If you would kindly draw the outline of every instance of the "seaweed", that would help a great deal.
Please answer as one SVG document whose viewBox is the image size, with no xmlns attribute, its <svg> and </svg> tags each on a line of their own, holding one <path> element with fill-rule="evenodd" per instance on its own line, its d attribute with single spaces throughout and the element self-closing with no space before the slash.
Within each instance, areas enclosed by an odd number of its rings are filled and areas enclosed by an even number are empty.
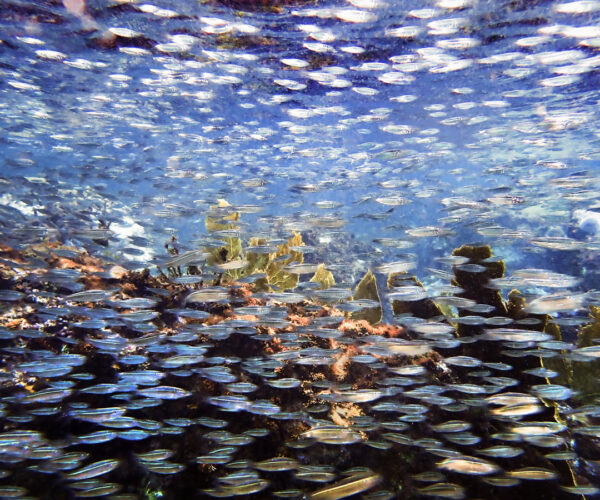
<svg viewBox="0 0 600 500">
<path fill-rule="evenodd" d="M 317 270 L 313 276 L 310 280 L 310 282 L 314 282 L 320 285 L 318 289 L 322 290 L 327 289 L 335 285 L 335 280 L 333 274 L 329 271 L 328 271 L 323 263 L 318 265 Z"/>
<path fill-rule="evenodd" d="M 291 247 L 304 246 L 301 234 L 294 232 L 293 236 L 285 243 L 278 246 L 275 252 L 268 254 L 267 264 L 262 268 L 255 268 L 254 272 L 264 272 L 265 276 L 255 281 L 254 286 L 256 291 L 271 291 L 275 290 L 282 291 L 293 289 L 297 287 L 299 280 L 299 275 L 285 270 L 285 267 L 293 263 L 303 263 L 304 257 L 302 253 L 291 249 Z"/>
<path fill-rule="evenodd" d="M 600 306 L 589 305 L 589 316 L 592 321 L 582 328 L 579 332 L 577 338 L 577 347 L 581 348 L 596 345 L 600 337 Z"/>
<path fill-rule="evenodd" d="M 445 315 L 439 305 L 429 298 L 425 298 L 417 301 L 410 301 L 392 300 L 392 308 L 394 315 L 410 315 L 425 319 L 429 319 Z M 396 287 L 413 286 L 424 288 L 421 282 L 414 276 L 408 276 L 403 273 L 393 273 L 389 275 L 387 282 L 388 288 L 392 289 Z"/>
<path fill-rule="evenodd" d="M 239 229 L 236 223 L 240 217 L 239 212 L 226 209 L 231 206 L 225 199 L 218 199 L 218 206 L 211 206 L 209 213 L 205 219 L 205 224 L 207 231 L 217 234 L 225 243 L 223 246 L 216 248 L 205 248 L 209 255 L 206 259 L 206 264 L 210 266 L 215 266 L 224 264 L 240 257 L 243 252 L 241 238 L 236 235 L 231 235 L 227 233 Z M 226 274 L 233 278 L 237 277 L 235 270 L 227 270 Z M 218 232 L 223 232 L 223 234 L 218 234 Z"/>
<path fill-rule="evenodd" d="M 571 365 L 572 375 L 570 381 L 572 388 L 578 392 L 576 396 L 579 400 L 590 402 L 595 402 L 599 395 L 600 389 L 600 362 L 592 358 L 587 359 L 583 357 L 574 356 L 571 361 Z M 580 329 L 577 336 L 577 347 L 580 348 L 596 345 L 600 336 L 600 307 L 589 305 L 589 316 L 591 321 Z"/>
<path fill-rule="evenodd" d="M 375 276 L 369 269 L 356 287 L 353 297 L 354 300 L 365 299 L 373 300 L 379 303 L 380 306 L 366 309 L 352 313 L 352 319 L 365 319 L 371 324 L 378 324 L 382 319 L 382 310 L 381 299 L 378 290 Z"/>
<path fill-rule="evenodd" d="M 284 269 L 293 262 L 299 264 L 303 262 L 303 254 L 290 248 L 304 246 L 301 234 L 296 232 L 284 243 L 277 246 L 277 250 L 270 253 L 252 252 L 250 248 L 258 246 L 267 244 L 267 240 L 255 237 L 251 238 L 249 248 L 244 252 L 242 241 L 237 232 L 240 213 L 234 210 L 226 200 L 218 199 L 218 206 L 210 206 L 211 210 L 205 219 L 206 229 L 223 240 L 225 244 L 216 248 L 205 246 L 204 248 L 207 253 L 206 264 L 215 268 L 219 275 L 213 284 L 227 284 L 242 278 L 264 273 L 265 274 L 254 281 L 254 291 L 283 291 L 296 288 L 299 281 L 299 275 Z"/>
<path fill-rule="evenodd" d="M 467 257 L 471 264 L 477 264 L 485 267 L 487 271 L 479 272 L 470 272 L 462 269 L 458 266 L 455 266 L 454 271 L 455 278 L 451 283 L 462 288 L 466 291 L 459 295 L 477 302 L 494 306 L 496 310 L 496 314 L 506 314 L 507 310 L 499 291 L 488 287 L 487 285 L 491 279 L 496 279 L 504 276 L 505 266 L 503 261 L 492 259 L 493 255 L 490 245 L 463 245 L 452 252 L 452 256 L 458 256 Z"/>
</svg>

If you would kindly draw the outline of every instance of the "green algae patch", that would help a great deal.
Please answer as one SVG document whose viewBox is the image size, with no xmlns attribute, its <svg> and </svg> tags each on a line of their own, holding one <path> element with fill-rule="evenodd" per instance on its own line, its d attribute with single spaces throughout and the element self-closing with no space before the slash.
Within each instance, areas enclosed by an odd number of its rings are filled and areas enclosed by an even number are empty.
<svg viewBox="0 0 600 500">
<path fill-rule="evenodd" d="M 380 303 L 379 307 L 375 307 L 352 313 L 351 318 L 357 320 L 363 319 L 372 324 L 376 324 L 381 322 L 383 313 L 381 305 L 381 301 L 375 276 L 370 269 L 367 272 L 358 284 L 353 295 L 353 300 L 366 299 L 372 300 Z"/>
<path fill-rule="evenodd" d="M 321 290 L 327 289 L 335 285 L 335 280 L 333 274 L 327 270 L 324 264 L 319 264 L 317 270 L 309 282 L 319 283 L 320 287 L 318 288 Z"/>
<path fill-rule="evenodd" d="M 246 253 L 246 259 L 248 263 L 246 270 L 246 275 L 249 276 L 260 272 L 264 272 L 269 264 L 270 254 L 266 253 L 254 252 L 248 249 Z M 260 238 L 251 238 L 249 248 L 262 246 L 267 244 L 267 240 Z"/>
<path fill-rule="evenodd" d="M 557 325 L 550 322 L 551 317 L 546 314 L 533 314 L 528 311 L 526 299 L 519 290 L 513 289 L 508 295 L 508 299 L 505 305 L 508 317 L 512 318 L 515 321 L 524 321 L 528 319 L 533 319 L 538 320 L 537 325 L 530 325 L 530 328 L 546 333 L 549 333 L 553 336 L 554 340 L 562 340 L 560 329 Z"/>
<path fill-rule="evenodd" d="M 573 367 L 573 363 L 561 356 L 547 358 L 541 357 L 539 359 L 540 366 L 554 371 L 559 374 L 553 378 L 548 383 L 556 384 L 571 385 L 574 376 Z M 557 324 L 549 322 L 547 317 L 544 327 L 542 331 L 551 335 L 557 341 L 562 341 L 562 334 L 560 328 Z"/>
<path fill-rule="evenodd" d="M 226 200 L 219 199 L 217 206 L 211 206 L 208 214 L 205 219 L 205 225 L 207 230 L 225 243 L 221 246 L 216 248 L 205 248 L 207 253 L 206 264 L 216 268 L 221 271 L 217 279 L 217 283 L 227 283 L 257 274 L 265 274 L 254 282 L 254 291 L 283 291 L 296 288 L 299 281 L 299 276 L 285 270 L 286 266 L 303 263 L 303 253 L 291 249 L 304 245 L 301 234 L 296 233 L 286 242 L 278 246 L 274 252 L 267 253 L 255 252 L 248 250 L 244 252 L 242 241 L 236 231 L 239 227 L 236 223 L 240 218 L 240 213 L 234 210 Z M 260 238 L 251 238 L 250 243 L 250 248 L 268 244 L 267 240 Z"/>
<path fill-rule="evenodd" d="M 548 384 L 561 384 L 571 388 L 575 391 L 574 398 L 586 402 L 593 402 L 600 390 L 600 364 L 596 360 L 565 356 L 565 350 L 561 356 L 538 356 L 539 367 L 552 370 L 558 374 L 551 379 L 545 379 Z M 559 342 L 563 340 L 560 327 L 555 323 L 551 321 L 551 315 L 527 314 L 526 300 L 518 290 L 513 290 L 509 293 L 506 305 L 508 316 L 518 321 L 534 318 L 539 320 L 538 324 L 527 327 L 551 335 L 553 340 Z M 582 327 L 578 333 L 576 344 L 578 348 L 588 347 L 596 344 L 597 339 L 600 339 L 600 307 L 590 306 L 590 323 Z M 517 364 L 516 359 L 513 363 Z"/>
<path fill-rule="evenodd" d="M 209 255 L 206 260 L 206 264 L 212 266 L 217 266 L 226 264 L 240 258 L 243 251 L 241 239 L 239 238 L 224 237 L 224 245 L 221 247 L 209 250 Z M 227 273 L 233 278 L 238 277 L 232 270 L 227 270 Z"/>
<path fill-rule="evenodd" d="M 527 306 L 526 299 L 519 290 L 514 289 L 509 292 L 506 304 L 507 316 L 516 321 L 525 321 L 528 319 L 536 319 L 540 322 L 536 324 L 527 326 L 527 328 L 545 333 L 551 335 L 553 340 L 558 342 L 562 342 L 562 333 L 559 326 L 555 323 L 551 322 L 551 317 L 546 314 L 530 314 L 527 310 Z M 561 356 L 551 357 L 538 356 L 537 361 L 539 367 L 551 370 L 559 374 L 551 379 L 546 379 L 546 383 L 570 385 L 573 375 L 571 362 Z"/>
<path fill-rule="evenodd" d="M 242 242 L 240 236 L 227 234 L 228 231 L 234 231 L 239 227 L 235 223 L 240 219 L 240 213 L 227 208 L 232 206 L 224 199 L 218 199 L 218 205 L 210 207 L 209 213 L 205 218 L 205 226 L 208 232 L 215 233 L 224 243 L 223 246 L 215 248 L 207 248 L 208 255 L 206 259 L 206 264 L 210 266 L 215 266 L 222 265 L 240 258 L 243 252 Z M 229 269 L 224 273 L 229 280 L 238 278 L 241 273 L 239 269 Z M 224 232 L 224 234 L 217 234 L 220 232 Z"/>
<path fill-rule="evenodd" d="M 205 228 L 210 232 L 236 228 L 238 226 L 233 223 L 240 219 L 240 213 L 232 210 L 227 210 L 227 208 L 232 206 L 224 199 L 219 199 L 217 206 L 210 206 L 209 212 L 205 218 Z"/>
<path fill-rule="evenodd" d="M 285 267 L 294 263 L 299 264 L 303 263 L 304 257 L 302 253 L 291 249 L 291 247 L 305 246 L 300 233 L 294 233 L 292 237 L 285 243 L 278 246 L 276 251 L 269 254 L 266 263 L 263 268 L 254 267 L 253 273 L 260 272 L 264 272 L 265 276 L 257 280 L 254 284 L 255 291 L 283 291 L 293 289 L 297 287 L 299 280 L 299 275 L 285 270 Z M 262 259 L 258 259 L 253 262 L 255 266 L 266 262 Z"/>
</svg>

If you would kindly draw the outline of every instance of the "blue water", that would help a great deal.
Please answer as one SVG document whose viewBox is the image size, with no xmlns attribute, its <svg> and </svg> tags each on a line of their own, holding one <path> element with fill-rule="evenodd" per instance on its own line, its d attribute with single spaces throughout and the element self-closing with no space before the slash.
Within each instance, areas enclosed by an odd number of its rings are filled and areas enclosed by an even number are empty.
<svg viewBox="0 0 600 500">
<path fill-rule="evenodd" d="M 599 135 L 597 123 L 598 5 L 594 2 L 505 3 L 492 1 L 440 2 L 321 2 L 314 4 L 278 5 L 166 2 L 156 5 L 102 1 L 54 3 L 10 1 L 3 8 L 0 51 L 5 195 L 1 203 L 17 208 L 25 217 L 20 221 L 4 216 L 4 235 L 12 245 L 27 244 L 28 236 L 10 231 L 18 226 L 40 228 L 41 234 L 77 244 L 72 231 L 112 221 L 110 257 L 131 268 L 162 262 L 164 242 L 174 235 L 181 251 L 196 248 L 207 234 L 203 223 L 206 210 L 221 198 L 234 205 L 254 205 L 258 211 L 242 216 L 245 242 L 255 233 L 287 238 L 295 226 L 319 236 L 334 230 L 334 239 L 356 242 L 365 253 L 364 270 L 406 251 L 417 254 L 419 277 L 427 279 L 425 267 L 460 244 L 477 241 L 490 244 L 512 268 L 543 267 L 587 278 L 587 289 L 598 287 L 593 261 L 597 251 L 597 230 L 581 231 L 576 210 L 594 210 L 597 203 Z M 531 244 L 531 237 L 567 237 L 586 242 L 582 250 L 555 252 Z M 134 221 L 148 251 L 141 260 L 121 254 Z M 324 250 L 314 258 L 334 265 L 358 260 L 346 244 Z M 450 236 L 413 238 L 405 230 L 432 225 L 453 232 Z M 413 248 L 396 250 L 372 242 L 381 237 L 413 241 Z M 518 233 L 507 238 L 479 234 L 478 229 L 499 225 Z M 313 226 L 317 216 L 331 216 L 345 221 L 336 229 Z M 407 205 L 387 206 L 373 200 L 390 195 L 406 197 Z M 318 201 L 335 201 L 337 208 L 319 208 Z M 573 174 L 578 182 L 564 181 Z"/>
<path fill-rule="evenodd" d="M 598 494 L 598 329 L 600 226 L 600 1 L 384 0 L 248 1 L 2 0 L 0 10 L 0 497 L 31 495 L 50 499 L 117 494 L 119 499 L 237 497 L 343 498 L 327 488 L 351 475 L 362 498 L 567 498 Z M 466 244 L 488 245 L 507 270 L 501 279 L 497 261 L 449 259 L 454 249 Z M 298 272 L 300 261 L 330 268 L 337 288 L 316 291 L 312 267 Z M 294 464 L 276 473 L 261 463 L 284 455 Z M 505 304 L 488 287 L 500 290 L 503 299 L 516 287 L 527 302 Z M 292 237 L 307 245 L 300 254 L 281 245 Z M 367 271 L 375 271 L 375 286 L 355 288 Z M 261 257 L 248 248 L 257 242 L 272 249 Z M 354 321 L 359 307 L 372 324 Z M 306 471 L 321 475 L 322 483 L 307 481 Z"/>
</svg>

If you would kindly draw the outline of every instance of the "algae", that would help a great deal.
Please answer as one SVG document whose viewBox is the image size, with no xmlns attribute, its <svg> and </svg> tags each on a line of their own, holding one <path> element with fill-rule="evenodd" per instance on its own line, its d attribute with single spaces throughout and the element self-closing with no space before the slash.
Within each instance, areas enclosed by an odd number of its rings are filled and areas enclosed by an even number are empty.
<svg viewBox="0 0 600 500">
<path fill-rule="evenodd" d="M 381 304 L 377 307 L 370 308 L 352 313 L 351 317 L 356 320 L 363 319 L 367 321 L 371 324 L 376 324 L 380 322 L 383 314 L 380 296 L 378 290 L 375 276 L 370 269 L 367 272 L 357 285 L 352 300 L 365 299 L 373 300 Z"/>
<path fill-rule="evenodd" d="M 577 347 L 580 348 L 592 346 L 597 344 L 598 339 L 600 339 L 600 306 L 589 305 L 589 315 L 592 321 L 581 329 L 577 338 Z"/>
<path fill-rule="evenodd" d="M 471 264 L 478 264 L 485 267 L 487 271 L 481 272 L 472 272 L 461 270 L 459 266 L 454 267 L 454 272 L 455 278 L 451 283 L 462 288 L 466 291 L 459 295 L 477 302 L 490 305 L 496 308 L 495 314 L 501 315 L 507 313 L 506 308 L 499 291 L 486 287 L 490 280 L 500 278 L 504 276 L 505 266 L 503 260 L 491 260 L 493 254 L 490 245 L 473 246 L 475 245 L 463 245 L 452 252 L 452 256 L 458 256 L 467 257 Z"/>
<path fill-rule="evenodd" d="M 317 289 L 323 290 L 331 287 L 335 284 L 335 280 L 333 274 L 327 270 L 324 264 L 319 264 L 317 270 L 313 276 L 309 281 L 319 283 L 320 287 Z"/>
<path fill-rule="evenodd" d="M 519 320 L 527 317 L 527 313 L 525 309 L 526 303 L 526 299 L 519 290 L 514 289 L 509 292 L 508 296 L 508 300 L 506 304 L 507 315 L 515 320 Z"/>
<path fill-rule="evenodd" d="M 254 285 L 256 291 L 283 291 L 293 289 L 297 287 L 299 280 L 299 275 L 285 271 L 285 267 L 293 263 L 303 263 L 304 255 L 300 252 L 291 250 L 291 247 L 305 246 L 301 234 L 294 232 L 293 236 L 285 243 L 278 246 L 275 252 L 268 254 L 268 260 L 266 265 L 263 269 L 255 268 L 255 272 L 264 272 L 266 276 L 255 281 Z"/>
<path fill-rule="evenodd" d="M 392 308 L 394 315 L 402 315 L 411 314 L 416 317 L 428 319 L 444 315 L 440 307 L 431 298 L 426 298 L 416 301 L 408 301 L 392 300 Z M 387 282 L 388 288 L 393 289 L 394 287 L 413 286 L 417 286 L 424 288 L 421 282 L 414 276 L 409 277 L 403 273 L 393 273 L 389 275 Z"/>
<path fill-rule="evenodd" d="M 238 226 L 232 223 L 239 220 L 240 216 L 239 212 L 231 211 L 231 213 L 227 210 L 222 210 L 223 215 L 218 215 L 218 209 L 225 209 L 232 206 L 224 199 L 218 199 L 218 204 L 215 206 L 210 206 L 209 212 L 205 218 L 205 226 L 207 231 L 211 232 L 235 228 Z"/>
<path fill-rule="evenodd" d="M 255 291 L 283 291 L 297 288 L 300 276 L 286 271 L 285 267 L 293 263 L 303 263 L 303 254 L 290 248 L 304 246 L 301 234 L 296 232 L 287 242 L 277 246 L 277 251 L 269 253 L 261 253 L 248 250 L 244 252 L 241 238 L 234 231 L 239 228 L 236 222 L 240 220 L 240 212 L 226 209 L 232 206 L 225 200 L 219 198 L 217 206 L 211 206 L 209 214 L 205 218 L 206 229 L 219 237 L 224 241 L 224 245 L 216 248 L 204 247 L 208 255 L 206 261 L 207 265 L 216 267 L 222 271 L 215 283 L 229 283 L 239 279 L 264 272 L 264 276 L 255 280 L 254 285 Z M 250 247 L 254 247 L 268 244 L 265 239 L 253 237 L 250 241 Z"/>
<path fill-rule="evenodd" d="M 585 360 L 580 358 L 574 357 L 571 362 L 572 374 L 571 386 L 573 390 L 578 391 L 577 398 L 584 401 L 594 402 L 598 397 L 600 390 L 600 362 L 596 359 Z M 600 339 L 600 307 L 591 305 L 589 314 L 591 322 L 585 326 L 578 332 L 577 343 L 578 348 L 588 347 L 597 344 L 598 339 Z"/>
<path fill-rule="evenodd" d="M 206 259 L 206 264 L 210 266 L 215 266 L 224 264 L 240 257 L 243 250 L 240 236 L 219 235 L 224 242 L 223 246 L 216 248 L 208 248 L 206 249 L 209 254 Z M 207 231 L 214 233 L 230 231 L 237 229 L 238 227 L 234 222 L 238 221 L 240 217 L 239 212 L 226 213 L 229 211 L 224 210 L 225 214 L 219 216 L 213 212 L 219 209 L 225 209 L 231 206 L 225 199 L 218 199 L 218 206 L 211 206 L 209 213 L 205 219 L 205 224 Z M 232 279 L 239 277 L 239 270 L 227 270 L 225 274 Z"/>
</svg>

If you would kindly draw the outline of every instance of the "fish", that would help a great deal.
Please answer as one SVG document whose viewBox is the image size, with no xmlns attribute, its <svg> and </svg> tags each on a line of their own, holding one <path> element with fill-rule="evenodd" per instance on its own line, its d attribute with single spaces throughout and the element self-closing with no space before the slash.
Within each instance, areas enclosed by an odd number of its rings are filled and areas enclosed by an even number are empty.
<svg viewBox="0 0 600 500">
<path fill-rule="evenodd" d="M 67 300 L 73 302 L 100 302 L 105 300 L 111 296 L 107 291 L 103 290 L 88 290 L 86 291 L 78 292 L 69 295 L 64 298 Z"/>
<path fill-rule="evenodd" d="M 91 487 L 82 491 L 78 492 L 77 497 L 85 498 L 101 496 L 107 495 L 119 492 L 122 488 L 121 484 L 111 483 L 103 483 Z"/>
<path fill-rule="evenodd" d="M 112 431 L 97 431 L 92 433 L 84 435 L 79 435 L 76 439 L 80 442 L 84 444 L 93 444 L 111 441 L 117 437 L 117 433 Z"/>
<path fill-rule="evenodd" d="M 458 456 L 456 457 L 451 457 L 438 463 L 438 467 L 450 471 L 470 475 L 481 475 L 492 474 L 499 471 L 500 469 L 497 465 L 485 460 L 467 456 Z"/>
<path fill-rule="evenodd" d="M 182 389 L 178 387 L 168 386 L 156 386 L 147 389 L 143 389 L 137 392 L 140 395 L 146 397 L 152 398 L 169 400 L 183 398 L 191 395 L 191 392 Z"/>
<path fill-rule="evenodd" d="M 439 482 L 422 488 L 418 490 L 421 495 L 459 500 L 465 498 L 465 490 L 460 484 Z"/>
<path fill-rule="evenodd" d="M 144 467 L 151 472 L 162 475 L 166 475 L 177 474 L 185 469 L 185 465 L 175 463 L 171 463 L 167 461 L 159 462 L 144 462 Z"/>
<path fill-rule="evenodd" d="M 351 430 L 333 426 L 328 426 L 324 427 L 317 427 L 304 433 L 303 438 L 313 439 L 319 442 L 327 444 L 348 444 L 357 442 L 362 440 L 362 436 L 358 433 Z"/>
<path fill-rule="evenodd" d="M 110 472 L 119 466 L 119 460 L 113 459 L 107 459 L 109 460 L 104 460 L 90 464 L 72 472 L 66 473 L 64 475 L 67 480 L 86 480 L 106 474 Z"/>
<path fill-rule="evenodd" d="M 207 288 L 199 290 L 190 293 L 186 299 L 186 303 L 213 302 L 224 300 L 228 298 L 228 293 L 226 289 L 220 288 Z"/>
<path fill-rule="evenodd" d="M 72 409 L 70 413 L 74 418 L 85 421 L 99 423 L 109 421 L 122 416 L 127 411 L 126 408 L 118 407 L 105 407 L 107 408 L 90 409 L 80 408 Z"/>
<path fill-rule="evenodd" d="M 553 313 L 567 311 L 573 311 L 581 309 L 586 294 L 570 294 L 558 293 L 540 297 L 531 301 L 528 305 L 528 310 L 533 314 L 540 314 Z"/>
<path fill-rule="evenodd" d="M 0 428 L 0 496 L 130 497 L 137 491 L 149 497 L 228 496 L 315 498 L 471 497 L 474 481 L 519 498 L 535 479 L 539 496 L 595 494 L 595 464 L 583 453 L 598 436 L 595 394 L 599 295 L 598 92 L 592 83 L 600 66 L 597 1 L 553 2 L 510 10 L 493 2 L 443 0 L 389 6 L 379 0 L 354 0 L 336 6 L 292 0 L 96 4 L 67 0 L 50 8 L 37 2 L 7 2 L 0 17 L 1 116 L 3 152 L 0 180 Z M 577 482 L 555 461 L 578 463 Z M 398 451 L 406 460 L 387 466 Z"/>
<path fill-rule="evenodd" d="M 333 485 L 324 488 L 310 494 L 308 498 L 312 500 L 330 500 L 344 498 L 370 489 L 375 486 L 381 481 L 381 477 L 376 474 L 362 473 L 358 473 L 352 475 L 341 481 Z"/>
<path fill-rule="evenodd" d="M 59 402 L 71 395 L 73 391 L 70 389 L 47 389 L 23 396 L 22 399 L 23 404 L 50 403 L 54 403 Z"/>
<path fill-rule="evenodd" d="M 507 472 L 507 476 L 518 479 L 539 480 L 551 480 L 557 477 L 554 471 L 544 468 L 539 467 L 525 467 L 508 471 Z"/>
</svg>

